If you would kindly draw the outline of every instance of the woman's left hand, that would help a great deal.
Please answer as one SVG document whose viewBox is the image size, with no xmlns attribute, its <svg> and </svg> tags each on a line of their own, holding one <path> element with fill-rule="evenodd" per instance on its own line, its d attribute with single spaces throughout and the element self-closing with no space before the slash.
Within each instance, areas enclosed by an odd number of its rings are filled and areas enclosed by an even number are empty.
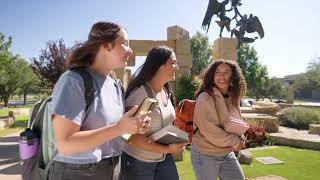
<svg viewBox="0 0 320 180">
<path fill-rule="evenodd" d="M 140 121 L 139 126 L 138 134 L 144 134 L 149 131 L 151 124 L 151 119 L 149 115 L 151 113 L 149 112 L 144 115 L 140 117 Z"/>
</svg>

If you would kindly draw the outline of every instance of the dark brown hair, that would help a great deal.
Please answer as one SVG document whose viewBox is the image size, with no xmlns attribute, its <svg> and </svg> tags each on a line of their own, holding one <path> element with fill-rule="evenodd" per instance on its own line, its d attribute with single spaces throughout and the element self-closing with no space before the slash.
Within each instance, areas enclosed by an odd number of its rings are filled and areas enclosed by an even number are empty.
<svg viewBox="0 0 320 180">
<path fill-rule="evenodd" d="M 96 22 L 92 27 L 89 34 L 88 39 L 85 43 L 80 43 L 78 44 L 73 47 L 73 51 L 71 54 L 68 58 L 67 63 L 67 67 L 68 69 L 78 67 L 88 67 L 92 65 L 100 47 L 100 45 L 105 44 L 111 43 L 112 47 L 114 46 L 114 41 L 119 37 L 119 33 L 122 27 L 120 25 L 110 22 Z"/>
<path fill-rule="evenodd" d="M 153 78 L 157 71 L 162 65 L 166 63 L 171 56 L 172 53 L 174 53 L 172 49 L 166 46 L 157 46 L 159 47 L 155 47 L 150 50 L 143 65 L 138 68 L 132 77 L 128 85 L 125 95 L 125 97 L 129 97 L 128 96 L 131 92 L 132 91 L 137 88 L 149 81 Z M 174 106 L 175 106 L 175 102 L 171 88 L 168 82 L 164 86 L 165 89 L 169 95 L 171 101 Z"/>
<path fill-rule="evenodd" d="M 201 80 L 202 80 L 199 88 L 196 93 L 196 97 L 200 95 L 203 91 L 212 91 L 213 87 L 215 87 L 214 81 L 214 77 L 217 67 L 221 64 L 226 64 L 230 66 L 232 70 L 232 73 L 230 83 L 228 90 L 228 94 L 231 96 L 232 102 L 235 106 L 239 106 L 240 98 L 245 95 L 246 91 L 246 84 L 245 79 L 242 73 L 241 69 L 238 65 L 236 61 L 226 60 L 221 59 L 215 61 L 209 65 L 207 69 L 203 72 Z"/>
</svg>

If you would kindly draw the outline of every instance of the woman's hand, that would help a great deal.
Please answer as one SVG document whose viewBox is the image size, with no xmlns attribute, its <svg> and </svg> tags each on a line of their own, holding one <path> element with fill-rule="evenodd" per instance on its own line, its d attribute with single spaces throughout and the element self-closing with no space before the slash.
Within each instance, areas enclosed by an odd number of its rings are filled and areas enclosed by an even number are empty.
<svg viewBox="0 0 320 180">
<path fill-rule="evenodd" d="M 243 138 L 241 136 L 241 138 L 238 144 L 235 145 L 231 147 L 232 151 L 236 151 L 237 152 L 241 150 L 241 149 L 245 147 L 245 142 Z"/>
<path fill-rule="evenodd" d="M 168 152 L 166 153 L 177 154 L 181 152 L 186 148 L 184 147 L 188 144 L 186 143 L 176 143 L 172 144 L 169 144 L 168 147 Z"/>
<path fill-rule="evenodd" d="M 134 106 L 127 112 L 124 115 L 117 124 L 122 135 L 123 134 L 134 134 L 138 133 L 141 125 L 140 118 L 141 117 L 135 117 L 133 116 L 136 111 L 137 111 L 138 107 L 139 106 Z"/>
<path fill-rule="evenodd" d="M 144 115 L 138 118 L 140 119 L 139 122 L 139 129 L 138 133 L 140 134 L 144 134 L 149 131 L 151 124 L 151 119 L 149 115 L 152 112 L 150 111 Z"/>
</svg>

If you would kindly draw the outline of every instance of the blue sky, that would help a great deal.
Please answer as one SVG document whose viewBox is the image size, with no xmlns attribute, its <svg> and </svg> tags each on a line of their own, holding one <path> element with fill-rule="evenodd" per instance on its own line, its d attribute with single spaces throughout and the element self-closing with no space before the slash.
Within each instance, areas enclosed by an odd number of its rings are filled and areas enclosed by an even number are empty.
<svg viewBox="0 0 320 180">
<path fill-rule="evenodd" d="M 77 41 L 82 41 L 86 40 L 88 32 L 93 23 L 97 21 L 113 21 L 122 24 L 127 28 L 129 35 L 129 39 L 141 39 L 166 40 L 166 28 L 169 26 L 178 25 L 189 31 L 191 36 L 197 31 L 204 32 L 201 28 L 201 24 L 208 4 L 208 0 L 119 0 L 115 1 L 99 0 L 30 0 L 26 1 L 10 0 L 1 0 L 0 15 L 0 32 L 2 32 L 13 37 L 12 51 L 19 54 L 26 59 L 33 57 L 38 57 L 41 49 L 45 48 L 47 40 L 56 40 L 63 38 L 67 46 L 71 46 Z M 272 76 L 283 77 L 284 75 L 300 73 L 305 71 L 309 61 L 320 55 L 320 11 L 316 11 L 320 6 L 320 1 L 316 0 L 301 1 L 283 0 L 270 0 L 266 1 L 256 0 L 242 0 L 243 4 L 240 8 L 241 14 L 247 14 L 251 13 L 258 16 L 264 27 L 265 33 L 265 38 L 257 40 L 252 44 L 258 52 L 260 62 L 268 67 L 269 75 Z M 211 24 L 208 34 L 211 43 L 218 37 L 219 29 L 215 24 Z"/>
</svg>

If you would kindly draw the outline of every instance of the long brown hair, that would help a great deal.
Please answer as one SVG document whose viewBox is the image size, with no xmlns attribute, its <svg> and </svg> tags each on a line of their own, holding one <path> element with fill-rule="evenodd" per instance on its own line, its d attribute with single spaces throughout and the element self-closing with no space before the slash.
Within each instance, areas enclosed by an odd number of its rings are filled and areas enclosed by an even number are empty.
<svg viewBox="0 0 320 180">
<path fill-rule="evenodd" d="M 73 47 L 73 51 L 69 57 L 68 56 L 67 64 L 67 68 L 69 69 L 77 67 L 88 67 L 93 64 L 95 58 L 98 52 L 100 45 L 105 44 L 111 43 L 112 47 L 114 46 L 114 41 L 119 37 L 119 33 L 121 29 L 123 27 L 117 24 L 110 22 L 96 22 L 92 27 L 88 36 L 88 40 L 86 42 L 77 44 Z"/>
<path fill-rule="evenodd" d="M 157 46 L 159 47 L 155 47 L 150 50 L 143 65 L 138 68 L 132 77 L 132 78 L 129 83 L 124 97 L 128 97 L 131 92 L 132 91 L 137 88 L 144 84 L 152 79 L 158 70 L 163 64 L 167 63 L 168 59 L 170 58 L 172 53 L 174 53 L 172 49 L 166 46 Z M 175 106 L 175 100 L 170 86 L 169 83 L 165 83 L 164 87 L 168 94 L 173 105 Z"/>
<path fill-rule="evenodd" d="M 226 64 L 230 66 L 232 70 L 232 73 L 230 83 L 228 90 L 228 93 L 231 97 L 232 102 L 235 106 L 239 106 L 240 98 L 245 95 L 246 91 L 246 84 L 245 79 L 239 66 L 235 61 L 227 60 L 220 59 L 215 61 L 209 65 L 207 69 L 203 72 L 201 80 L 202 80 L 199 88 L 196 93 L 196 97 L 200 95 L 203 91 L 212 91 L 212 90 L 215 86 L 214 81 L 214 77 L 217 67 L 221 64 Z"/>
</svg>

